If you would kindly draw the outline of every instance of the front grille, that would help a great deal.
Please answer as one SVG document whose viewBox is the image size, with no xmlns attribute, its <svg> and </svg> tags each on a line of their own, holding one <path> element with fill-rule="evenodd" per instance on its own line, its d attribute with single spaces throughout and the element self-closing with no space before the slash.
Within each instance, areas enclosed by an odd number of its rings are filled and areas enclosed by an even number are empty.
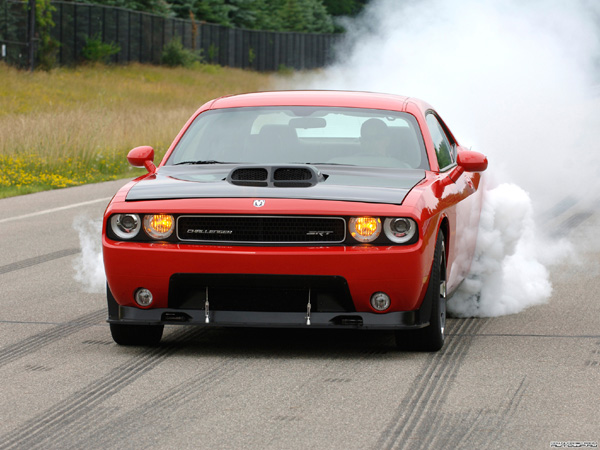
<svg viewBox="0 0 600 450">
<path fill-rule="evenodd" d="M 345 239 L 346 222 L 343 218 L 291 216 L 180 216 L 177 221 L 177 235 L 180 240 L 197 242 L 256 243 L 271 243 L 275 244 L 292 243 L 342 243 Z"/>
</svg>

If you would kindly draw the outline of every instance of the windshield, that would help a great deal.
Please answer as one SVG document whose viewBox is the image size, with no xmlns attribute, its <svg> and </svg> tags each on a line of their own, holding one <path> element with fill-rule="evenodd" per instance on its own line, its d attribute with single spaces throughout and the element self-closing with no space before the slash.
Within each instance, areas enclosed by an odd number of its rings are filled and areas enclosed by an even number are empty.
<svg viewBox="0 0 600 450">
<path fill-rule="evenodd" d="M 258 107 L 254 108 L 235 108 L 206 111 L 198 116 L 183 136 L 166 164 L 216 164 L 220 163 L 275 164 L 287 163 L 334 164 L 374 167 L 429 169 L 422 138 L 416 120 L 412 115 L 400 112 L 354 108 L 308 107 Z"/>
</svg>

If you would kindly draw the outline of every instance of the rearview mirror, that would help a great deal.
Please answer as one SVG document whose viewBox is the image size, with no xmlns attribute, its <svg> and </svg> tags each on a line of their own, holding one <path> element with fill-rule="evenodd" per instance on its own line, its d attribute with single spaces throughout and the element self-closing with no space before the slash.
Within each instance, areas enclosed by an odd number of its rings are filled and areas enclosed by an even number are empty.
<svg viewBox="0 0 600 450">
<path fill-rule="evenodd" d="M 302 117 L 300 118 L 295 118 L 290 120 L 289 125 L 293 128 L 309 129 L 310 128 L 326 128 L 326 121 L 324 118 L 312 117 Z"/>
</svg>

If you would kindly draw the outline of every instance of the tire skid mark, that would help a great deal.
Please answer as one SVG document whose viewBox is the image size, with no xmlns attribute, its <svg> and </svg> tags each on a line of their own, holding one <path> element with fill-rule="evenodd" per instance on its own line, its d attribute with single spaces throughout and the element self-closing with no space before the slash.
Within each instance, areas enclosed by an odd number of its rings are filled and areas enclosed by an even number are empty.
<svg viewBox="0 0 600 450">
<path fill-rule="evenodd" d="M 411 437 L 418 437 L 420 447 L 429 448 L 430 441 L 436 438 L 432 429 L 440 408 L 446 398 L 458 371 L 463 362 L 474 335 L 481 330 L 486 323 L 486 319 L 467 319 L 456 322 L 452 328 L 453 336 L 449 336 L 448 341 L 441 352 L 429 355 L 427 363 L 419 375 L 417 375 L 389 424 L 383 432 L 375 448 L 401 448 L 403 443 L 409 442 L 416 443 Z"/>
<path fill-rule="evenodd" d="M 190 395 L 200 396 L 218 381 L 241 370 L 248 370 L 248 364 L 254 363 L 255 359 L 236 356 L 226 360 L 222 363 L 223 367 L 218 367 L 211 370 L 216 379 L 203 382 L 194 378 L 189 389 L 187 385 L 189 381 L 184 382 L 180 388 L 173 388 L 173 394 L 165 393 L 156 403 L 139 410 L 144 412 L 144 421 L 149 411 L 153 411 L 158 415 L 155 423 L 161 420 L 163 409 L 168 411 L 172 403 L 179 405 L 193 401 Z M 334 376 L 338 378 L 342 376 L 351 377 L 359 373 L 363 373 L 364 365 L 373 359 L 373 355 L 363 352 L 357 355 L 357 359 L 348 361 L 345 352 L 334 352 L 327 357 L 323 364 L 319 366 L 314 376 L 308 377 L 303 377 L 303 381 L 299 383 L 290 391 L 290 395 L 296 398 L 305 398 L 309 395 L 315 395 L 315 387 L 326 390 L 331 388 L 321 380 Z M 289 405 L 285 402 L 278 405 L 271 419 L 281 421 L 281 418 L 288 418 L 290 423 L 302 420 L 301 416 L 310 414 L 310 405 L 307 410 L 307 403 L 303 402 L 300 409 L 296 409 L 293 417 L 289 412 Z M 121 445 L 124 441 L 130 439 L 133 424 L 128 428 L 123 428 L 123 434 L 109 444 Z M 289 357 L 285 357 L 280 360 L 285 364 L 289 361 Z M 97 448 L 110 448 L 112 445 L 102 445 Z M 142 426 L 139 431 L 143 436 L 144 430 Z M 269 443 L 265 442 L 265 447 L 270 447 Z M 200 390 L 193 384 L 201 386 Z M 173 401 L 171 394 L 176 396 Z M 74 445 L 74 449 L 81 448 Z M 109 427 L 110 433 L 114 431 Z M 207 378 L 200 375 L 199 378 Z M 153 423 L 151 419 L 148 423 Z"/>
<path fill-rule="evenodd" d="M 508 400 L 505 405 L 488 415 L 488 420 L 484 427 L 493 429 L 493 433 L 481 433 L 479 436 L 485 440 L 479 448 L 484 448 L 489 446 L 493 443 L 501 442 L 499 440 L 501 435 L 504 431 L 506 426 L 517 410 L 523 397 L 525 391 L 527 387 L 526 377 L 524 377 L 518 387 L 512 395 L 508 397 Z"/>
<path fill-rule="evenodd" d="M 0 266 L 0 275 L 26 268 L 46 262 L 80 253 L 82 251 L 78 248 L 71 248 L 69 249 L 65 249 L 39 256 L 30 258 L 20 261 L 2 266 Z"/>
<path fill-rule="evenodd" d="M 45 346 L 71 335 L 77 332 L 103 322 L 106 317 L 106 309 L 102 309 L 85 315 L 63 324 L 57 325 L 49 329 L 36 334 L 0 350 L 0 367 L 1 367 L 38 350 Z"/>
<path fill-rule="evenodd" d="M 363 351 L 356 354 L 356 357 L 349 360 L 345 354 L 336 352 L 329 356 L 326 362 L 319 367 L 315 374 L 305 378 L 292 390 L 299 395 L 299 398 L 306 398 L 307 395 L 318 395 L 317 389 L 327 390 L 331 388 L 331 381 L 326 380 L 347 380 L 349 382 L 335 383 L 335 385 L 342 386 L 351 383 L 355 376 L 363 373 L 364 365 L 374 358 L 380 358 L 381 356 L 373 356 L 369 351 Z"/>
<path fill-rule="evenodd" d="M 59 440 L 62 449 L 100 448 L 118 448 L 125 442 L 135 442 L 138 448 L 144 447 L 144 439 L 153 439 L 155 433 L 162 433 L 160 429 L 153 428 L 154 424 L 162 422 L 184 405 L 194 402 L 196 398 L 204 394 L 216 384 L 246 367 L 246 361 L 238 358 L 230 358 L 224 361 L 217 361 L 218 366 L 206 369 L 168 390 L 156 398 L 146 402 L 132 410 L 127 410 L 116 416 L 114 410 L 107 421 L 94 420 L 93 429 L 88 433 L 82 433 L 82 429 L 77 429 L 77 433 L 65 432 Z"/>
<path fill-rule="evenodd" d="M 419 424 L 415 434 L 421 441 L 420 448 L 424 449 L 435 448 L 431 445 L 439 438 L 435 425 L 439 421 L 440 412 L 460 368 L 466 356 L 472 337 L 470 335 L 467 343 L 463 334 L 460 345 L 454 347 L 447 357 L 452 359 L 452 364 L 443 364 L 442 369 L 438 367 L 436 370 L 441 373 L 436 376 L 437 380 L 431 387 L 427 387 L 426 401 L 428 404 L 421 403 L 420 414 L 412 419 Z M 483 327 L 484 323 L 480 321 L 469 327 L 465 332 L 475 334 Z M 412 434 L 415 431 L 409 428 Z"/>
<path fill-rule="evenodd" d="M 432 420 L 427 423 L 422 423 L 413 438 L 419 438 L 419 445 L 410 447 L 423 449 L 436 448 L 453 450 L 457 448 L 471 447 L 476 448 L 486 448 L 498 441 L 505 427 L 515 414 L 523 397 L 526 387 L 526 378 L 523 378 L 515 392 L 511 395 L 507 395 L 507 401 L 497 409 L 490 408 L 470 410 L 466 413 L 442 413 L 434 414 Z M 434 436 L 430 436 L 434 429 Z M 480 430 L 487 430 L 483 434 Z"/>
<path fill-rule="evenodd" d="M 323 391 L 331 391 L 331 389 L 352 389 L 352 381 L 356 375 L 364 375 L 365 367 L 375 359 L 385 358 L 385 355 L 374 355 L 371 348 L 360 349 L 349 359 L 346 352 L 332 352 L 311 376 L 301 376 L 300 381 L 289 392 L 289 396 L 277 404 L 271 413 L 271 420 L 278 423 L 283 422 L 289 424 L 303 421 L 305 417 L 311 417 L 313 405 L 312 398 L 320 398 Z M 282 448 L 281 436 L 273 435 L 269 440 L 264 442 L 263 448 Z M 342 378 L 352 380 L 347 383 L 331 384 L 323 381 L 330 378 Z"/>
<path fill-rule="evenodd" d="M 589 211 L 585 211 L 572 214 L 555 227 L 555 232 L 562 232 L 567 234 L 579 226 L 588 219 L 594 215 L 594 212 Z"/>
<path fill-rule="evenodd" d="M 102 416 L 103 408 L 99 408 L 102 403 L 153 369 L 174 353 L 181 347 L 180 343 L 200 334 L 206 330 L 186 329 L 177 331 L 171 335 L 178 341 L 157 347 L 146 348 L 101 378 L 91 383 L 49 409 L 26 422 L 17 429 L 8 433 L 0 438 L 0 448 L 4 449 L 19 448 L 46 448 L 57 444 L 56 436 L 78 432 L 81 423 L 93 422 L 99 412 Z"/>
<path fill-rule="evenodd" d="M 527 386 L 526 377 L 524 377 L 514 393 L 507 395 L 507 400 L 496 409 L 492 408 L 480 409 L 476 411 L 471 410 L 465 414 L 451 414 L 455 423 L 443 422 L 437 428 L 438 434 L 443 437 L 443 441 L 434 447 L 439 449 L 474 448 L 487 448 L 498 442 L 507 425 L 516 412 L 522 399 Z"/>
<path fill-rule="evenodd" d="M 435 448 L 443 449 L 447 448 L 452 450 L 459 448 L 459 444 L 465 441 L 469 442 L 469 447 L 472 446 L 469 438 L 475 430 L 476 426 L 481 424 L 487 411 L 482 408 L 475 410 L 471 410 L 466 413 L 458 414 L 445 414 L 438 428 L 441 432 L 437 434 L 441 442 L 434 442 Z M 476 449 L 481 447 L 472 447 Z"/>
</svg>

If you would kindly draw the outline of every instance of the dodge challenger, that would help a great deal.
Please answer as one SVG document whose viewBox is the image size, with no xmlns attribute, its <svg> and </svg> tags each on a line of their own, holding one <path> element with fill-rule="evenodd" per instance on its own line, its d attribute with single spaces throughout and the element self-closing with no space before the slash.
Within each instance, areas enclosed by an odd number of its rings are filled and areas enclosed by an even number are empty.
<svg viewBox="0 0 600 450">
<path fill-rule="evenodd" d="M 108 319 L 113 340 L 120 345 L 152 345 L 160 342 L 165 325 L 262 327 L 347 328 L 393 331 L 398 348 L 426 351 L 441 350 L 445 340 L 446 302 L 468 274 L 474 251 L 482 199 L 482 174 L 488 163 L 485 156 L 462 147 L 438 113 L 430 105 L 420 99 L 380 93 L 337 91 L 275 91 L 228 96 L 209 101 L 193 114 L 156 167 L 153 147 L 143 146 L 132 149 L 127 157 L 132 166 L 145 168 L 147 173 L 122 187 L 107 206 L 103 222 L 103 254 L 107 284 Z"/>
</svg>

